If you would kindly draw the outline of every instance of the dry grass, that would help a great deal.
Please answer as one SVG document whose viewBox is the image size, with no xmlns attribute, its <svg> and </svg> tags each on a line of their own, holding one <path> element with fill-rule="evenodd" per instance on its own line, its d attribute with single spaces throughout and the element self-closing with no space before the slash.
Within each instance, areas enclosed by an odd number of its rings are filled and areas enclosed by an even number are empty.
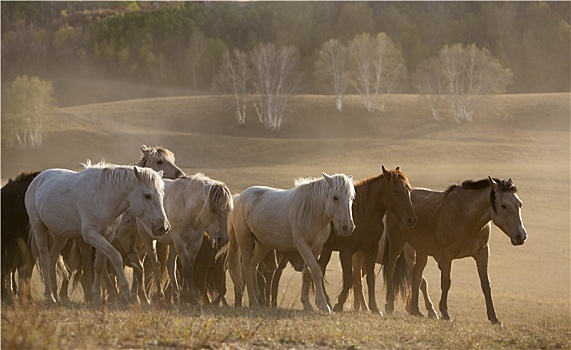
<svg viewBox="0 0 571 350">
<path fill-rule="evenodd" d="M 211 177 L 225 181 L 236 194 L 251 185 L 291 187 L 296 176 L 318 176 L 322 171 L 350 173 L 359 179 L 379 173 L 381 163 L 390 168 L 400 165 L 415 186 L 442 190 L 454 182 L 491 176 L 514 179 L 524 204 L 523 219 L 530 237 L 524 246 L 514 248 L 498 228 L 494 228 L 491 240 L 490 275 L 495 306 L 503 327 L 492 327 L 486 319 L 485 305 L 473 259 L 454 261 L 449 305 L 453 323 L 408 317 L 400 304 L 395 316 L 383 318 L 366 313 L 349 311 L 332 315 L 302 312 L 299 297 L 300 276 L 288 268 L 282 279 L 279 309 L 258 311 L 229 308 L 169 308 L 89 309 L 80 305 L 51 309 L 40 306 L 14 307 L 2 305 L 2 348 L 9 348 L 301 348 L 515 348 L 571 348 L 570 285 L 570 94 L 504 95 L 490 100 L 470 125 L 455 125 L 446 110 L 444 122 L 430 121 L 427 103 L 412 95 L 393 96 L 384 113 L 370 115 L 362 111 L 358 97 L 349 97 L 342 114 L 334 112 L 332 98 L 325 96 L 305 96 L 296 98 L 295 113 L 278 136 L 262 130 L 251 117 L 248 126 L 238 127 L 218 97 L 210 96 L 161 98 L 63 108 L 54 132 L 39 151 L 22 151 L 2 147 L 2 179 L 15 176 L 19 170 L 40 170 L 53 167 L 80 168 L 79 163 L 87 158 L 118 163 L 137 162 L 140 144 L 162 144 L 176 153 L 178 163 L 188 172 L 202 171 Z M 439 272 L 434 262 L 430 260 L 425 272 L 433 301 L 439 300 Z M 329 294 L 335 296 L 340 286 L 340 266 L 335 256 L 328 268 Z M 35 300 L 43 300 L 41 283 L 37 280 L 33 288 Z M 377 282 L 377 300 L 383 305 L 382 281 Z M 344 309 L 351 309 L 351 297 Z"/>
</svg>

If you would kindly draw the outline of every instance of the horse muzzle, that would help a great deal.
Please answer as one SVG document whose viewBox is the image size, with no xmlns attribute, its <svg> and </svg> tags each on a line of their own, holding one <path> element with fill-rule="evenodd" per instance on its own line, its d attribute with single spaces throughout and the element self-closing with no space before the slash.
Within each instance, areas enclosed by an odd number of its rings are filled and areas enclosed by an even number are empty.
<svg viewBox="0 0 571 350">
<path fill-rule="evenodd" d="M 220 237 L 219 237 L 215 240 L 213 240 L 213 248 L 216 250 L 220 249 L 225 246 L 228 242 L 228 238 Z"/>
<path fill-rule="evenodd" d="M 343 237 L 348 236 L 354 231 L 355 227 L 356 226 L 352 223 L 348 225 L 343 225 L 337 229 L 339 230 L 338 231 L 339 235 Z"/>
<path fill-rule="evenodd" d="M 168 233 L 168 232 L 170 229 L 170 225 L 162 223 L 163 224 L 155 225 L 152 229 L 154 237 L 155 236 L 163 236 Z"/>
</svg>

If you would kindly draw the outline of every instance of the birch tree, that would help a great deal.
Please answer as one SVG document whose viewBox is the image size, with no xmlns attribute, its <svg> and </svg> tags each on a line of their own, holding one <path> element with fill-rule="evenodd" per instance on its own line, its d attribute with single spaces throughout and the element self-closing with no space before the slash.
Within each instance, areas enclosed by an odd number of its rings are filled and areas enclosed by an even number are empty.
<svg viewBox="0 0 571 350">
<path fill-rule="evenodd" d="M 371 97 L 372 89 L 372 73 L 373 69 L 371 59 L 373 54 L 369 33 L 363 33 L 355 36 L 349 44 L 349 48 L 352 74 L 352 85 L 358 92 L 362 96 L 365 109 L 371 114 L 373 111 L 373 105 Z"/>
<path fill-rule="evenodd" d="M 271 43 L 262 43 L 257 45 L 251 53 L 250 58 L 252 65 L 252 78 L 254 93 L 254 106 L 260 121 L 266 129 L 278 132 L 282 123 L 287 114 L 288 101 L 297 88 L 300 78 L 296 71 L 298 63 L 298 56 L 297 51 L 294 46 L 287 46 L 277 47 Z"/>
<path fill-rule="evenodd" d="M 371 57 L 372 61 L 374 78 L 373 82 L 374 96 L 374 101 L 373 105 L 381 111 L 383 111 L 387 100 L 399 80 L 403 79 L 406 74 L 405 65 L 405 61 L 400 50 L 396 47 L 391 39 L 384 33 L 378 33 L 372 42 L 372 48 L 373 56 Z"/>
<path fill-rule="evenodd" d="M 53 88 L 51 82 L 41 80 L 37 77 L 29 77 L 25 75 L 16 78 L 7 92 L 7 98 L 3 102 L 7 104 L 6 110 L 2 109 L 2 138 L 14 144 L 21 149 L 38 148 L 42 145 L 44 127 L 48 119 L 55 110 L 57 108 L 53 96 Z"/>
<path fill-rule="evenodd" d="M 422 62 L 417 69 L 413 77 L 413 80 L 416 90 L 420 95 L 425 96 L 430 103 L 431 112 L 433 120 L 440 120 L 440 107 L 443 99 L 443 95 L 445 92 L 445 79 L 442 72 L 442 68 L 439 60 L 433 57 Z"/>
<path fill-rule="evenodd" d="M 247 87 L 249 76 L 248 55 L 242 51 L 236 49 L 231 54 L 228 50 L 224 54 L 220 73 L 217 84 L 222 91 L 232 96 L 233 104 L 235 107 L 236 116 L 238 124 L 242 125 L 246 124 L 247 95 Z"/>
<path fill-rule="evenodd" d="M 331 89 L 334 93 L 336 110 L 341 112 L 343 107 L 343 100 L 348 83 L 348 73 L 347 69 L 348 53 L 347 47 L 345 47 L 338 39 L 330 39 L 321 46 L 317 63 L 317 69 L 316 69 L 319 80 L 324 81 L 324 85 L 327 85 L 327 90 Z"/>
<path fill-rule="evenodd" d="M 439 56 L 447 86 L 455 121 L 461 123 L 472 121 L 474 111 L 481 102 L 489 95 L 504 93 L 512 78 L 511 70 L 502 67 L 498 60 L 494 59 L 489 50 L 477 48 L 474 43 L 464 48 L 462 44 L 457 44 L 450 46 L 447 45 L 440 51 Z"/>
<path fill-rule="evenodd" d="M 397 82 L 405 76 L 405 62 L 401 52 L 394 44 L 390 38 L 384 33 L 379 33 L 373 37 L 368 33 L 363 33 L 355 36 L 349 45 L 350 59 L 353 85 L 362 97 L 364 105 L 368 112 L 372 113 L 376 108 L 383 112 L 386 101 L 395 87 Z M 384 94 L 381 99 L 381 94 Z"/>
</svg>

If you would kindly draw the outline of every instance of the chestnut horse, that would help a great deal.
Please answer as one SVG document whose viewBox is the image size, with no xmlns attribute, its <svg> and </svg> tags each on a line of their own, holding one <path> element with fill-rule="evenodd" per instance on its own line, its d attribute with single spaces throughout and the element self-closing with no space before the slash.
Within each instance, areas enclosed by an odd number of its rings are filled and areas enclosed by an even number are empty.
<svg viewBox="0 0 571 350">
<path fill-rule="evenodd" d="M 522 202 L 516 194 L 516 188 L 512 180 L 501 180 L 489 178 L 477 181 L 465 181 L 458 185 L 452 185 L 445 192 L 440 192 L 423 189 L 414 189 L 411 195 L 413 204 L 419 220 L 414 228 L 407 228 L 392 214 L 387 215 L 388 248 L 389 256 L 384 270 L 387 290 L 386 310 L 390 315 L 394 309 L 394 291 L 393 276 L 396 272 L 394 268 L 397 259 L 403 251 L 404 244 L 408 242 L 417 252 L 412 278 L 412 299 L 410 312 L 414 315 L 420 315 L 418 304 L 419 288 L 423 271 L 429 255 L 435 259 L 441 272 L 441 288 L 442 292 L 439 306 L 442 318 L 449 321 L 447 298 L 451 282 L 450 276 L 452 260 L 472 256 L 475 260 L 483 293 L 485 297 L 488 319 L 494 324 L 500 324 L 495 312 L 492 300 L 488 274 L 489 242 L 492 222 L 511 238 L 511 243 L 515 246 L 523 245 L 527 237 L 521 216 Z"/>
<path fill-rule="evenodd" d="M 382 174 L 362 180 L 355 184 L 356 197 L 352 209 L 356 227 L 354 231 L 350 236 L 342 237 L 335 235 L 331 235 L 325 244 L 319 259 L 320 266 L 324 272 L 333 251 L 339 251 L 343 274 L 343 288 L 339 296 L 337 304 L 333 307 L 333 311 L 342 311 L 349 292 L 353 285 L 352 264 L 352 256 L 358 252 L 364 252 L 365 256 L 369 297 L 369 307 L 372 312 L 380 313 L 376 302 L 375 291 L 375 277 L 374 270 L 380 239 L 384 229 L 383 218 L 387 211 L 393 213 L 404 227 L 413 227 L 417 220 L 410 198 L 411 187 L 408 178 L 398 167 L 394 170 L 389 171 L 382 166 Z"/>
</svg>

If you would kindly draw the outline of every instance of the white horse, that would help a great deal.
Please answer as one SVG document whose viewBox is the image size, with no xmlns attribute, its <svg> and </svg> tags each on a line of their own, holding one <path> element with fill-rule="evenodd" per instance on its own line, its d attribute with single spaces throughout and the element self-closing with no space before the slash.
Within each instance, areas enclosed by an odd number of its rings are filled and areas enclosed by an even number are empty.
<svg viewBox="0 0 571 350">
<path fill-rule="evenodd" d="M 161 243 L 166 243 L 174 247 L 174 251 L 170 249 L 168 261 L 169 276 L 173 290 L 176 296 L 180 293 L 181 287 L 176 275 L 174 268 L 177 255 L 180 260 L 181 273 L 185 281 L 185 291 L 188 291 L 190 300 L 193 304 L 197 301 L 194 285 L 194 263 L 203 239 L 203 233 L 207 232 L 212 239 L 216 249 L 224 246 L 228 241 L 228 217 L 233 207 L 233 201 L 231 193 L 227 186 L 222 182 L 211 179 L 200 172 L 194 175 L 173 180 L 165 180 L 165 193 L 164 204 L 166 213 L 171 225 L 171 229 L 167 235 L 158 237 L 148 230 L 144 221 L 140 227 L 140 232 L 152 265 L 159 296 L 164 295 L 160 281 L 160 272 L 156 253 L 152 246 L 153 239 Z"/>
<path fill-rule="evenodd" d="M 235 207 L 230 216 L 229 231 L 230 240 L 227 249 L 227 265 L 231 278 L 239 291 L 243 291 L 245 281 L 248 293 L 250 307 L 258 307 L 258 292 L 255 280 L 257 266 L 272 248 L 281 251 L 298 251 L 302 257 L 306 267 L 303 274 L 308 274 L 310 269 L 315 283 L 316 293 L 316 303 L 319 309 L 330 312 L 330 308 L 325 299 L 322 282 L 323 274 L 316 260 L 330 234 L 332 222 L 340 235 L 347 236 L 354 230 L 354 226 L 351 208 L 355 193 L 352 178 L 342 174 L 330 176 L 323 172 L 323 178 L 297 180 L 294 188 L 286 190 L 262 186 L 249 187 L 235 199 Z M 308 300 L 301 299 L 305 309 L 311 311 L 312 307 Z"/>
<path fill-rule="evenodd" d="M 132 297 L 137 297 L 146 304 L 150 304 L 143 283 L 144 270 L 142 260 L 145 254 L 145 249 L 140 247 L 142 243 L 139 238 L 136 218 L 129 210 L 122 214 L 112 245 L 127 258 L 124 262 L 133 268 Z M 137 166 L 150 168 L 156 171 L 162 171 L 163 178 L 172 179 L 186 175 L 184 171 L 175 164 L 176 159 L 174 153 L 165 147 L 159 146 L 148 147 L 142 144 L 141 150 L 142 154 Z M 91 251 L 93 247 L 81 240 L 77 240 L 71 249 L 78 249 L 82 252 L 72 252 L 74 258 L 70 261 L 69 257 L 64 256 L 64 260 L 72 270 L 77 271 L 81 269 L 84 285 L 90 284 L 93 279 L 93 264 Z M 65 302 L 69 301 L 67 289 L 70 281 L 64 277 L 59 298 Z M 104 275 L 108 291 L 114 298 L 118 295 L 110 280 Z M 83 291 L 87 302 L 92 300 L 91 290 L 87 289 Z"/>
<path fill-rule="evenodd" d="M 168 232 L 170 226 L 163 208 L 164 184 L 161 178 L 162 174 L 151 169 L 100 163 L 93 165 L 88 161 L 85 169 L 79 172 L 62 169 L 49 169 L 42 172 L 32 181 L 25 195 L 25 205 L 29 216 L 31 233 L 39 251 L 41 267 L 44 277 L 46 303 L 51 304 L 56 303 L 55 294 L 57 287 L 55 272 L 55 265 L 61 250 L 69 239 L 82 239 L 96 248 L 95 275 L 92 288 L 95 303 L 101 303 L 100 284 L 106 256 L 111 262 L 117 275 L 122 299 L 128 302 L 132 301 L 129 290 L 129 284 L 125 276 L 121 255 L 111 244 L 120 215 L 128 209 L 151 228 L 155 235 L 160 236 Z M 49 252 L 49 243 L 51 235 L 55 238 Z"/>
</svg>

